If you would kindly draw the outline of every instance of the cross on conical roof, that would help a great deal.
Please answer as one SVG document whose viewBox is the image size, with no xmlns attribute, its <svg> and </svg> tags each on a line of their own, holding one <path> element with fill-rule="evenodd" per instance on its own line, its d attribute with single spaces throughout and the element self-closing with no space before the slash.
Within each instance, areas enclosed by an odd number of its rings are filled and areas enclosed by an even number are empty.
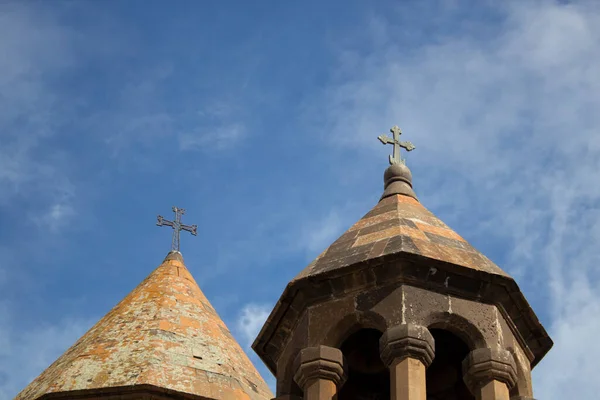
<svg viewBox="0 0 600 400">
<path fill-rule="evenodd" d="M 273 397 L 268 387 L 188 271 L 179 252 L 168 253 L 163 263 L 59 358 L 19 394 L 15 400 L 97 398 L 92 396 L 128 395 L 134 398 L 159 394 L 156 398 L 199 399 L 242 399 L 265 400 Z"/>
<path fill-rule="evenodd" d="M 180 231 L 184 230 L 189 232 L 196 237 L 197 233 L 197 225 L 186 225 L 181 222 L 181 218 L 185 213 L 185 209 L 174 206 L 173 205 L 172 210 L 175 214 L 175 217 L 173 221 L 166 220 L 165 218 L 160 215 L 157 216 L 157 226 L 169 226 L 173 228 L 173 232 L 172 241 L 171 251 L 180 252 Z"/>
<path fill-rule="evenodd" d="M 394 154 L 388 158 L 390 165 L 384 173 L 384 191 L 378 204 L 347 231 L 297 276 L 296 280 L 343 268 L 352 264 L 400 252 L 404 252 L 455 264 L 463 267 L 508 277 L 505 272 L 474 248 L 464 239 L 424 207 L 418 200 L 412 188 L 412 174 L 400 155 L 400 148 L 405 148 L 408 152 L 416 148 L 411 142 L 400 142 L 399 136 L 402 130 L 395 126 L 390 129 L 394 136 L 393 140 L 381 134 L 378 138 L 383 144 L 394 144 Z"/>
<path fill-rule="evenodd" d="M 384 191 L 379 202 L 363 217 L 346 231 L 288 284 L 252 346 L 272 372 L 277 370 L 275 362 L 288 338 L 289 326 L 293 326 L 304 306 L 322 299 L 330 299 L 358 288 L 389 284 L 393 281 L 406 283 L 442 293 L 453 293 L 469 299 L 497 304 L 514 324 L 516 334 L 520 339 L 533 366 L 552 348 L 552 341 L 537 318 L 514 280 L 505 272 L 444 223 L 420 203 L 412 188 L 412 174 L 399 155 L 399 148 L 415 149 L 410 142 L 399 143 L 400 130 L 395 127 L 391 131 L 396 134 L 394 139 L 378 137 L 384 144 L 393 143 L 396 149 L 384 174 Z"/>
</svg>

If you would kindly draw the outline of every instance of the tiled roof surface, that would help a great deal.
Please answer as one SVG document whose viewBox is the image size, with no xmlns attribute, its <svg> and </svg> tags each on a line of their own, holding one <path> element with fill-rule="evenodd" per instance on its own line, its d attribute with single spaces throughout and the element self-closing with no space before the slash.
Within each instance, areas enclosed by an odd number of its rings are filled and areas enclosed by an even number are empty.
<svg viewBox="0 0 600 400">
<path fill-rule="evenodd" d="M 355 224 L 321 254 L 293 280 L 297 281 L 310 276 L 343 269 L 351 265 L 371 259 L 390 254 L 405 252 L 455 264 L 463 267 L 509 277 L 506 273 L 425 208 L 418 200 L 408 196 L 395 194 L 381 200 L 374 208 Z"/>
<path fill-rule="evenodd" d="M 268 387 L 228 329 L 204 295 L 185 266 L 179 253 L 170 253 L 161 265 L 70 348 L 17 396 L 15 400 L 34 400 L 47 393 L 137 385 L 148 385 L 213 399 L 249 399 L 256 400 L 269 399 L 273 397 Z"/>
</svg>

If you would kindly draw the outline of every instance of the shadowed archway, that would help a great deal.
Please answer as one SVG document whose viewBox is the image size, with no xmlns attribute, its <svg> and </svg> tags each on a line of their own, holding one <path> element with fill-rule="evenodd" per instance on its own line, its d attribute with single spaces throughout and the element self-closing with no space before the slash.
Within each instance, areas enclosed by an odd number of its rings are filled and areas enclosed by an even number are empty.
<svg viewBox="0 0 600 400">
<path fill-rule="evenodd" d="M 341 389 L 338 395 L 338 400 L 386 400 L 390 399 L 390 378 L 388 370 L 381 360 L 379 349 L 379 339 L 383 336 L 381 332 L 375 329 L 360 329 L 349 336 L 343 343 L 340 348 L 344 355 L 348 366 L 348 379 Z"/>
<path fill-rule="evenodd" d="M 462 340 L 452 333 L 448 331 L 440 329 L 429 329 L 435 341 L 435 357 L 432 363 L 426 371 L 427 400 L 475 400 L 475 398 L 470 392 L 464 383 L 463 379 L 462 362 L 468 354 L 470 350 L 468 346 Z"/>
</svg>

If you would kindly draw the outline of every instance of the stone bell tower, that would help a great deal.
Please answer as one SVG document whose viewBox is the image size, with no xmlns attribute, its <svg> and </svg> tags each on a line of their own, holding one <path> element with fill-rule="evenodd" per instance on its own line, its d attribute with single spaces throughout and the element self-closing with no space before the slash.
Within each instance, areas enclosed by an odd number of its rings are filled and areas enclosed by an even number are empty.
<svg viewBox="0 0 600 400">
<path fill-rule="evenodd" d="M 409 142 L 400 142 L 400 129 L 393 127 L 393 138 L 379 136 L 382 143 L 394 144 L 394 152 L 384 176 L 385 190 L 378 204 L 339 238 L 288 284 L 252 346 L 277 378 L 277 399 L 322 400 L 326 399 L 463 400 L 533 400 L 531 370 L 553 346 L 551 340 L 513 279 L 425 208 L 413 192 L 411 172 L 400 157 L 400 148 L 411 150 L 415 147 Z"/>
</svg>

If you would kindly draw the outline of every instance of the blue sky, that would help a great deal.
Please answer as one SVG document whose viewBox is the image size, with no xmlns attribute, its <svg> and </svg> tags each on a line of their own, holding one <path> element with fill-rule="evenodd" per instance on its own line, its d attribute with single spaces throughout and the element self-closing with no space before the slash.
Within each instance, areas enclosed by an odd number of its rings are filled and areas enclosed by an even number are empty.
<svg viewBox="0 0 600 400">
<path fill-rule="evenodd" d="M 154 226 L 157 213 L 171 219 L 173 205 L 188 209 L 183 222 L 198 224 L 198 237 L 182 235 L 182 250 L 189 270 L 242 345 L 248 347 L 287 282 L 348 227 L 378 202 L 388 151 L 375 138 L 396 123 L 418 148 L 407 156 L 416 191 L 423 204 L 515 278 L 556 343 L 554 348 L 534 372 L 534 391 L 538 399 L 593 398 L 600 389 L 595 363 L 600 357 L 595 337 L 600 328 L 600 251 L 600 188 L 597 176 L 600 165 L 600 49 L 600 5 L 593 1 L 389 1 L 217 2 L 181 1 L 55 1 L 0 2 L 0 400 L 11 398 L 152 271 L 170 249 L 170 230 Z M 273 379 L 255 356 L 251 357 L 269 383 Z"/>
</svg>

